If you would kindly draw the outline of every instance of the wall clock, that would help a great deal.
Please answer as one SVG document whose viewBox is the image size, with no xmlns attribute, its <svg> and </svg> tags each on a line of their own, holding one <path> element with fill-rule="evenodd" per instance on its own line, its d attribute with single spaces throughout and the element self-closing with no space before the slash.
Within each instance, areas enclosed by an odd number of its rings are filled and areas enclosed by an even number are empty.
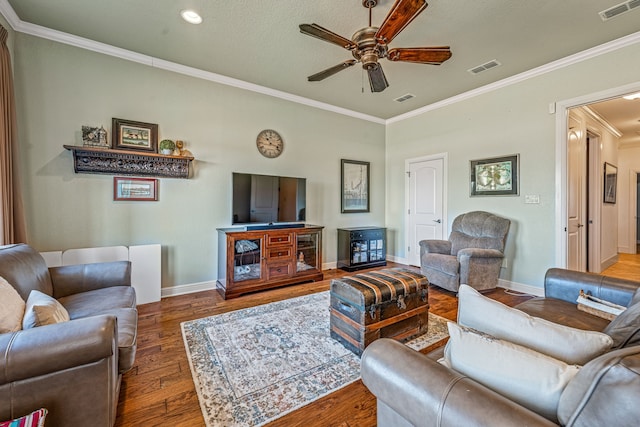
<svg viewBox="0 0 640 427">
<path fill-rule="evenodd" d="M 279 133 L 271 129 L 267 129 L 260 132 L 257 137 L 256 142 L 258 150 L 262 155 L 268 158 L 276 158 L 282 153 L 284 145 L 283 141 Z"/>
</svg>

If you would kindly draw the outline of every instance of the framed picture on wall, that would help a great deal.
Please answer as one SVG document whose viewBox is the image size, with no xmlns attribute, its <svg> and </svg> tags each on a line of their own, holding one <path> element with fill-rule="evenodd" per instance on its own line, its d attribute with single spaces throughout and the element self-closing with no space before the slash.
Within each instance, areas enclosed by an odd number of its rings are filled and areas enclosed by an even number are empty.
<svg viewBox="0 0 640 427">
<path fill-rule="evenodd" d="M 158 201 L 158 188 L 159 180 L 154 178 L 136 178 L 114 177 L 114 192 L 113 201 Z"/>
<path fill-rule="evenodd" d="M 515 195 L 519 195 L 519 154 L 515 154 L 502 157 L 473 160 L 470 163 L 470 174 L 471 196 L 486 196 Z"/>
<path fill-rule="evenodd" d="M 370 181 L 369 172 L 370 162 L 341 159 L 341 213 L 358 213 L 370 211 L 369 192 L 369 185 Z"/>
<path fill-rule="evenodd" d="M 604 165 L 604 195 L 603 202 L 605 203 L 616 204 L 617 187 L 617 167 L 609 163 L 605 162 Z"/>
<path fill-rule="evenodd" d="M 130 149 L 157 152 L 158 140 L 158 125 L 156 124 L 113 118 L 112 121 L 112 144 L 114 149 Z"/>
</svg>

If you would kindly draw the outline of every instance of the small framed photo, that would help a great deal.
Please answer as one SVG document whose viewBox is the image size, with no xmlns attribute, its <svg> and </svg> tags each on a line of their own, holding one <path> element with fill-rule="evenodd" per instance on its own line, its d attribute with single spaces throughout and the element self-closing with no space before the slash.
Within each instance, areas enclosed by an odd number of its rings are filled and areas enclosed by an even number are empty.
<svg viewBox="0 0 640 427">
<path fill-rule="evenodd" d="M 114 201 L 158 201 L 158 192 L 159 180 L 155 178 L 136 178 L 114 177 Z"/>
<path fill-rule="evenodd" d="M 370 211 L 369 190 L 370 177 L 369 176 L 369 162 L 349 160 L 341 159 L 341 213 L 361 213 Z"/>
<path fill-rule="evenodd" d="M 519 195 L 519 154 L 502 157 L 473 160 L 470 163 L 470 174 L 471 196 L 482 196 Z"/>
<path fill-rule="evenodd" d="M 113 118 L 112 121 L 112 145 L 114 149 L 128 149 L 149 151 L 153 152 L 157 152 L 158 140 L 158 125 L 156 124 Z"/>
<path fill-rule="evenodd" d="M 617 167 L 609 163 L 605 162 L 604 165 L 604 194 L 603 203 L 616 204 L 617 182 Z"/>
</svg>

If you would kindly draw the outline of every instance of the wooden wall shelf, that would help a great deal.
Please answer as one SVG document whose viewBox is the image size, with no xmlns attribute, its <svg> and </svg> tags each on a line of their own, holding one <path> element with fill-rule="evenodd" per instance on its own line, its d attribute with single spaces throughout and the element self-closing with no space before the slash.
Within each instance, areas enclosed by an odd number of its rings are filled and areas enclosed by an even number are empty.
<svg viewBox="0 0 640 427">
<path fill-rule="evenodd" d="M 178 178 L 189 178 L 189 164 L 195 158 L 183 156 L 170 156 L 149 152 L 96 148 L 68 145 L 63 145 L 65 149 L 72 151 L 74 162 L 74 172 L 79 173 L 88 173 L 118 175 L 127 175 Z"/>
</svg>

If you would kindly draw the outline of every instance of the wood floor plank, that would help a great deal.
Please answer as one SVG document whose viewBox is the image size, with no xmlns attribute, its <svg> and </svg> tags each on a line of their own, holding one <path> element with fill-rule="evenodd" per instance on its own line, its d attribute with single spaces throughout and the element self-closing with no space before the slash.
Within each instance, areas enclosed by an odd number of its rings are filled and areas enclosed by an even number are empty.
<svg viewBox="0 0 640 427">
<path fill-rule="evenodd" d="M 295 297 L 328 290 L 331 279 L 351 274 L 340 270 L 327 270 L 324 281 L 290 286 L 247 295 L 226 301 L 214 290 L 166 298 L 158 302 L 139 306 L 138 351 L 133 369 L 124 375 L 121 389 L 116 426 L 155 426 L 166 425 L 190 427 L 205 426 L 187 359 L 180 327 L 181 322 Z M 371 395 L 360 380 L 270 423 L 269 427 L 311 426 L 361 427 L 376 426 L 376 399 Z M 431 286 L 429 293 L 430 312 L 455 321 L 457 313 L 457 299 L 454 293 Z M 609 269 L 618 277 L 633 277 L 640 281 L 640 256 L 635 258 L 620 256 L 624 265 Z M 484 293 L 490 297 L 512 306 L 530 298 L 507 293 L 501 288 Z"/>
</svg>

